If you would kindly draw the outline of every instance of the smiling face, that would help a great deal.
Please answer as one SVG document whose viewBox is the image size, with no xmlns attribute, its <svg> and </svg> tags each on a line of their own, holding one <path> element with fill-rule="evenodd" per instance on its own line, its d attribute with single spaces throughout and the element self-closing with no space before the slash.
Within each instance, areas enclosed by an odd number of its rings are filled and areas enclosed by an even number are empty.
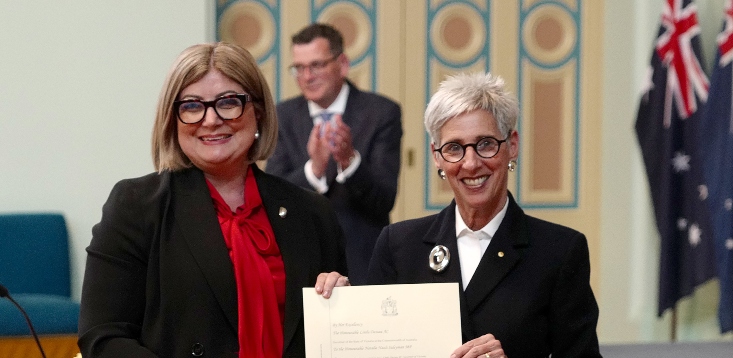
<svg viewBox="0 0 733 358">
<path fill-rule="evenodd" d="M 195 166 L 208 174 L 219 175 L 229 173 L 243 173 L 248 164 L 248 153 L 255 139 L 254 135 L 257 130 L 257 122 L 254 107 L 250 102 L 245 104 L 243 113 L 240 117 L 230 120 L 221 120 L 213 108 L 207 108 L 203 121 L 193 124 L 184 124 L 177 120 L 177 135 L 179 144 L 182 150 Z M 194 99 L 205 101 L 211 101 L 228 94 L 244 93 L 243 87 L 217 70 L 212 69 L 204 77 L 184 88 L 179 95 L 179 100 Z"/>
<path fill-rule="evenodd" d="M 502 143 L 497 154 L 491 158 L 481 158 L 473 148 L 467 148 L 464 157 L 456 163 L 451 163 L 444 160 L 439 153 L 434 152 L 434 162 L 437 168 L 444 170 L 448 181 L 454 194 L 459 211 L 467 224 L 473 220 L 469 218 L 480 216 L 479 220 L 482 224 L 479 228 L 483 226 L 503 208 L 507 197 L 508 173 L 508 165 L 511 160 L 517 160 L 519 139 L 517 131 L 512 131 L 507 142 Z M 440 130 L 441 143 L 431 146 L 435 149 L 448 142 L 455 142 L 463 145 L 477 142 L 483 137 L 493 137 L 501 140 L 505 139 L 505 135 L 499 131 L 496 121 L 493 115 L 483 110 L 475 110 L 457 116 L 447 121 Z"/>
<path fill-rule="evenodd" d="M 314 102 L 323 108 L 326 108 L 336 99 L 348 72 L 349 63 L 344 54 L 340 54 L 338 57 L 334 58 L 327 39 L 321 37 L 317 37 L 311 42 L 304 44 L 296 44 L 292 46 L 293 65 L 298 66 L 307 66 L 317 63 L 325 63 L 324 67 L 314 71 L 310 69 L 305 71 L 296 78 L 299 88 L 306 99 Z"/>
</svg>

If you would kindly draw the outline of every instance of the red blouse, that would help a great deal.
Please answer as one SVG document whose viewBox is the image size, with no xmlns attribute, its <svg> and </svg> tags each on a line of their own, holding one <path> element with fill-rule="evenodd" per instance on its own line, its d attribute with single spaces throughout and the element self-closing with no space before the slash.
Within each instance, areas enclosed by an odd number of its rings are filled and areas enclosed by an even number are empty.
<svg viewBox="0 0 733 358">
<path fill-rule="evenodd" d="M 263 205 L 252 170 L 250 167 L 245 178 L 244 203 L 234 214 L 213 185 L 207 180 L 208 185 L 216 210 L 221 229 L 233 264 L 238 294 L 238 337 L 240 348 L 239 357 L 281 357 L 283 349 L 283 334 L 285 291 L 285 273 L 282 258 L 271 226 Z"/>
</svg>

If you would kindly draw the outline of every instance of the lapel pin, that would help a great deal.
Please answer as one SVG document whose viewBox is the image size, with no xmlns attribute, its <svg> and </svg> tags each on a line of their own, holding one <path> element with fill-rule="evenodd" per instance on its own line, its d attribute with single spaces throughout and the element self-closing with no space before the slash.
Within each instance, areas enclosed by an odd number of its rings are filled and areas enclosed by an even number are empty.
<svg viewBox="0 0 733 358">
<path fill-rule="evenodd" d="M 499 251 L 498 253 L 498 257 L 502 258 L 503 256 L 504 258 L 504 253 L 503 251 Z"/>
<path fill-rule="evenodd" d="M 284 207 L 280 207 L 279 210 L 278 214 L 281 218 L 285 218 L 287 214 L 287 209 Z"/>
<path fill-rule="evenodd" d="M 442 272 L 446 268 L 449 263 L 450 259 L 450 255 L 449 251 L 445 246 L 441 245 L 436 245 L 431 251 L 429 257 L 429 264 L 430 268 L 437 272 Z"/>
</svg>

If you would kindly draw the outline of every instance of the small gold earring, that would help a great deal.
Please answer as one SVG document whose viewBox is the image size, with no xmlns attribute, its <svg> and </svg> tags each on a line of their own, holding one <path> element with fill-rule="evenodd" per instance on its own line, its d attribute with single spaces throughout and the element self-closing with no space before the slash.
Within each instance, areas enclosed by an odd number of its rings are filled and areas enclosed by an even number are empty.
<svg viewBox="0 0 733 358">
<path fill-rule="evenodd" d="M 510 172 L 514 172 L 516 169 L 517 164 L 516 160 L 511 160 L 508 164 L 508 169 Z"/>
<path fill-rule="evenodd" d="M 446 180 L 446 178 L 447 178 L 444 170 L 442 169 L 438 169 L 438 171 L 437 171 L 439 176 L 442 180 Z"/>
</svg>

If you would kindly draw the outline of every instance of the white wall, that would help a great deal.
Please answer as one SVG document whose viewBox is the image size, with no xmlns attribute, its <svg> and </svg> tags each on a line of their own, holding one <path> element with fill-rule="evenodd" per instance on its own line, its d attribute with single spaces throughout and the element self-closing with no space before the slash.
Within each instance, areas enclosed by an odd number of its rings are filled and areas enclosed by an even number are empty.
<svg viewBox="0 0 733 358">
<path fill-rule="evenodd" d="M 143 175 L 153 170 L 150 152 L 150 139 L 155 107 L 163 79 L 176 56 L 188 45 L 213 40 L 214 1 L 188 0 L 129 0 L 125 1 L 93 0 L 20 1 L 0 0 L 0 212 L 52 210 L 62 212 L 67 219 L 72 243 L 73 296 L 79 298 L 86 248 L 91 237 L 91 227 L 101 218 L 101 208 L 114 183 L 123 178 Z"/>
</svg>

